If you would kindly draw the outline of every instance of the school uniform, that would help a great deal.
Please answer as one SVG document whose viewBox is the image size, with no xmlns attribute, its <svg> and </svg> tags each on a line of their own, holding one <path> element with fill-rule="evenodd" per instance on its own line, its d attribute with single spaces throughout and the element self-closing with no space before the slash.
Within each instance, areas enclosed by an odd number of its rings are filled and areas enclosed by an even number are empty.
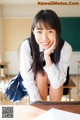
<svg viewBox="0 0 80 120">
<path fill-rule="evenodd" d="M 29 70 L 31 67 L 31 65 L 33 61 L 31 53 L 31 48 L 29 42 L 29 40 L 27 39 L 21 44 L 20 49 L 20 73 L 23 80 L 22 83 L 23 85 L 27 90 L 30 97 L 31 102 L 32 101 L 36 101 L 41 100 L 40 93 L 39 95 L 38 89 L 35 83 L 34 76 L 34 74 L 32 70 L 33 69 Z M 66 80 L 67 71 L 67 67 L 69 66 L 72 53 L 72 49 L 71 45 L 67 42 L 65 41 L 63 46 L 61 50 L 60 58 L 60 62 L 59 60 L 58 64 L 54 64 L 54 63 L 50 66 L 48 67 L 44 66 L 43 68 L 47 74 L 50 82 L 53 88 L 56 89 L 60 87 Z M 44 51 L 40 48 L 39 49 L 40 49 L 40 52 Z"/>
</svg>

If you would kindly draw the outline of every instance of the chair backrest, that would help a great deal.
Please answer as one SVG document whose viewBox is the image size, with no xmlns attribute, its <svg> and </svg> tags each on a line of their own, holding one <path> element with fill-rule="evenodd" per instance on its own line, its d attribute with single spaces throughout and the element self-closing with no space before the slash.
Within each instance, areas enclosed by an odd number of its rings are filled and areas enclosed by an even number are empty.
<svg viewBox="0 0 80 120">
<path fill-rule="evenodd" d="M 66 82 L 65 80 L 64 86 L 68 85 L 70 77 L 69 73 L 70 67 L 68 65 L 67 71 Z M 63 88 L 63 95 L 68 95 L 69 93 L 69 88 Z M 48 95 L 49 93 L 49 86 L 48 88 Z M 50 86 L 50 84 L 47 85 Z"/>
<path fill-rule="evenodd" d="M 68 84 L 70 76 L 69 73 L 70 67 L 68 65 L 67 71 L 66 82 L 65 80 L 64 86 Z"/>
<path fill-rule="evenodd" d="M 67 71 L 66 82 L 65 80 L 64 86 L 68 85 L 70 77 L 69 73 L 70 67 L 68 65 Z M 64 88 L 63 91 L 63 95 L 68 95 L 69 93 L 69 88 Z"/>
</svg>

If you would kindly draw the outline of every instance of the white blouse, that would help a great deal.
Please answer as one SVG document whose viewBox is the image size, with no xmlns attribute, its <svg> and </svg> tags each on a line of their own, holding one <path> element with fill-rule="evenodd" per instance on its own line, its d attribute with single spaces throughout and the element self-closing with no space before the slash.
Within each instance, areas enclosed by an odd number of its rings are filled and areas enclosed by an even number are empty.
<svg viewBox="0 0 80 120">
<path fill-rule="evenodd" d="M 29 70 L 31 67 L 32 62 L 33 60 L 31 55 L 31 51 L 30 47 L 29 42 L 30 41 L 26 40 L 21 44 L 20 51 L 20 72 L 23 79 L 23 84 L 25 88 L 27 88 L 29 96 L 30 96 L 30 100 L 33 101 L 41 100 L 40 93 L 39 95 L 38 89 L 35 83 L 34 77 L 34 73 L 32 72 L 32 68 L 29 72 Z M 56 89 L 60 87 L 66 80 L 67 70 L 67 68 L 69 65 L 72 53 L 72 48 L 65 40 L 65 42 L 61 51 L 60 60 L 58 64 L 57 65 L 53 63 L 51 66 L 47 67 L 44 66 L 44 69 L 48 76 L 50 82 L 53 88 Z"/>
</svg>

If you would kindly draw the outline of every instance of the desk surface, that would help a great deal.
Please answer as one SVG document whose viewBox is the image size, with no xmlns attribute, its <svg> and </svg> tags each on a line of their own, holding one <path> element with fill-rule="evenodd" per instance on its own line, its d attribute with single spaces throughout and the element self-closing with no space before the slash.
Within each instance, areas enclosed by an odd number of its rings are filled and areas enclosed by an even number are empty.
<svg viewBox="0 0 80 120">
<path fill-rule="evenodd" d="M 0 65 L 8 65 L 10 63 L 8 62 L 0 62 Z"/>
<path fill-rule="evenodd" d="M 63 102 L 65 103 L 60 102 L 62 103 L 50 103 L 49 105 L 48 101 L 46 104 L 46 102 L 42 103 L 40 102 L 38 102 L 32 105 L 23 105 L 25 106 L 22 105 L 18 106 L 20 105 L 14 106 L 14 120 L 18 119 L 21 120 L 32 120 L 42 114 L 46 112 L 44 111 L 50 110 L 48 109 L 54 108 L 62 110 L 71 112 L 80 114 L 80 102 L 74 102 L 70 103 L 69 101 L 69 103 Z"/>
<path fill-rule="evenodd" d="M 78 64 L 80 64 L 80 61 L 77 61 Z"/>
<path fill-rule="evenodd" d="M 76 87 L 76 84 L 72 81 L 74 80 L 70 79 L 68 84 L 62 87 L 65 88 L 72 88 Z"/>
</svg>

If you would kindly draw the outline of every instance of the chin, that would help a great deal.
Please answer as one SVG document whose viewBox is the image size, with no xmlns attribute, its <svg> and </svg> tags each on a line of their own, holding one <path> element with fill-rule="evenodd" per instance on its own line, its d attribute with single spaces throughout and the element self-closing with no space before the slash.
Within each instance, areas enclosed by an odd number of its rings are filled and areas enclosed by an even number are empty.
<svg viewBox="0 0 80 120">
<path fill-rule="evenodd" d="M 43 48 L 43 50 L 47 50 L 49 48 Z"/>
<path fill-rule="evenodd" d="M 40 47 L 44 50 L 47 50 L 49 47 L 48 46 L 42 47 L 44 46 Z"/>
</svg>

